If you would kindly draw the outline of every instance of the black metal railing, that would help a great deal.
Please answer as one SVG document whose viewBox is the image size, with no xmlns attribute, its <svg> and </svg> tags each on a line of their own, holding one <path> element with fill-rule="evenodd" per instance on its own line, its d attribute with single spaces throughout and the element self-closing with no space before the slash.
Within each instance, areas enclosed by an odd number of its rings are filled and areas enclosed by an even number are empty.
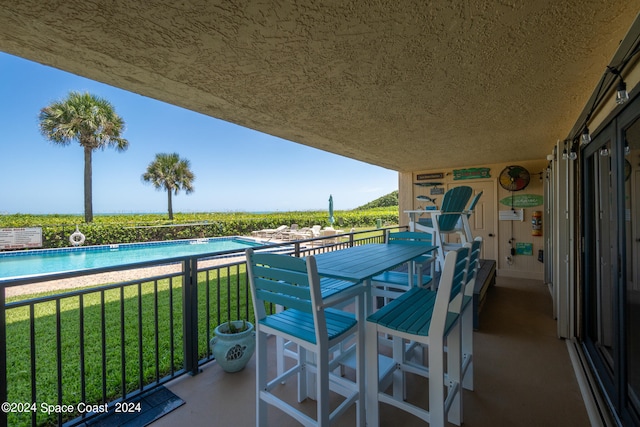
<svg viewBox="0 0 640 427">
<path fill-rule="evenodd" d="M 0 413 L 0 425 L 77 425 L 112 409 L 119 403 L 128 401 L 185 373 L 197 375 L 201 365 L 213 359 L 208 343 L 216 326 L 229 320 L 244 319 L 254 320 L 243 252 L 226 251 L 210 265 L 203 266 L 205 259 L 211 259 L 211 255 L 177 258 L 167 261 L 180 266 L 174 272 L 90 288 L 85 288 L 26 299 L 12 299 L 6 302 L 6 288 L 54 279 L 73 278 L 100 272 L 129 270 L 133 268 L 160 266 L 158 262 L 149 262 L 126 266 L 0 282 L 0 402 L 5 402 Z M 275 250 L 295 256 L 305 256 L 367 243 L 384 243 L 386 231 L 396 227 L 376 231 L 360 232 L 269 245 L 265 250 Z"/>
</svg>

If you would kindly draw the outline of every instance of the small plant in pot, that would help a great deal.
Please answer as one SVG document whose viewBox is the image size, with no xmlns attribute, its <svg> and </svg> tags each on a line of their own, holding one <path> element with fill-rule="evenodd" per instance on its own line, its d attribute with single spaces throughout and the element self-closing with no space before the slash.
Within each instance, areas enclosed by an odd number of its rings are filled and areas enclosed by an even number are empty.
<svg viewBox="0 0 640 427">
<path fill-rule="evenodd" d="M 210 347 L 213 355 L 220 366 L 227 372 L 237 372 L 243 369 L 249 361 L 254 353 L 256 344 L 254 328 L 253 324 L 245 320 L 237 320 L 223 323 L 216 327 L 214 331 L 215 335 L 210 342 Z"/>
</svg>

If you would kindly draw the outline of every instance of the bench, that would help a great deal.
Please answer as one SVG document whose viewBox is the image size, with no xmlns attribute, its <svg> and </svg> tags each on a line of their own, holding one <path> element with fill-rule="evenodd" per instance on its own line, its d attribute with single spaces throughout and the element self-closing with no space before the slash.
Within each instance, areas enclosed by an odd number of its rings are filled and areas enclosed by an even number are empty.
<svg viewBox="0 0 640 427">
<path fill-rule="evenodd" d="M 496 275 L 496 260 L 484 260 L 480 259 L 480 266 L 477 275 L 473 295 L 473 329 L 475 330 L 479 329 L 479 314 L 485 302 L 487 292 L 491 286 L 495 285 Z"/>
</svg>

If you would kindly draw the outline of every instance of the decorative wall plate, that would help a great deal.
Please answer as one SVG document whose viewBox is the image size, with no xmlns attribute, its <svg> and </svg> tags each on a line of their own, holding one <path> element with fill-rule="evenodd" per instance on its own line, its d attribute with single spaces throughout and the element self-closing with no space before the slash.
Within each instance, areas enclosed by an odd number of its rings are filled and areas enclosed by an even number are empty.
<svg viewBox="0 0 640 427">
<path fill-rule="evenodd" d="M 523 167 L 515 165 L 511 165 L 513 166 L 508 166 L 504 169 L 502 171 L 499 176 L 499 182 L 502 187 L 503 188 L 509 191 L 518 191 L 522 190 L 527 187 L 530 181 L 530 175 L 527 169 Z"/>
</svg>

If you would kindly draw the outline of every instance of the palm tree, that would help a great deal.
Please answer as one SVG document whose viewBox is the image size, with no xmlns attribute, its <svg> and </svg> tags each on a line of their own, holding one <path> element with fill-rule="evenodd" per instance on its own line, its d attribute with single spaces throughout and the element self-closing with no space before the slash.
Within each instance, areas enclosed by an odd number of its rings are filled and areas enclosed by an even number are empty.
<svg viewBox="0 0 640 427">
<path fill-rule="evenodd" d="M 179 190 L 183 189 L 187 195 L 195 190 L 192 184 L 196 177 L 191 170 L 189 161 L 185 159 L 181 159 L 177 153 L 168 154 L 164 153 L 160 153 L 156 155 L 155 160 L 148 165 L 147 170 L 142 176 L 142 181 L 152 183 L 157 190 L 166 190 L 168 194 L 168 209 L 169 219 L 173 220 L 172 196 L 172 192 L 178 195 Z"/>
<path fill-rule="evenodd" d="M 54 143 L 66 146 L 75 140 L 84 148 L 84 213 L 86 222 L 93 222 L 92 195 L 92 152 L 97 149 L 103 149 L 108 146 L 113 147 L 118 151 L 125 151 L 130 143 L 120 135 L 124 130 L 124 120 L 116 114 L 114 107 L 106 100 L 88 93 L 83 93 L 71 91 L 66 99 L 54 102 L 50 105 L 41 109 L 39 116 L 39 127 L 43 136 Z"/>
</svg>

